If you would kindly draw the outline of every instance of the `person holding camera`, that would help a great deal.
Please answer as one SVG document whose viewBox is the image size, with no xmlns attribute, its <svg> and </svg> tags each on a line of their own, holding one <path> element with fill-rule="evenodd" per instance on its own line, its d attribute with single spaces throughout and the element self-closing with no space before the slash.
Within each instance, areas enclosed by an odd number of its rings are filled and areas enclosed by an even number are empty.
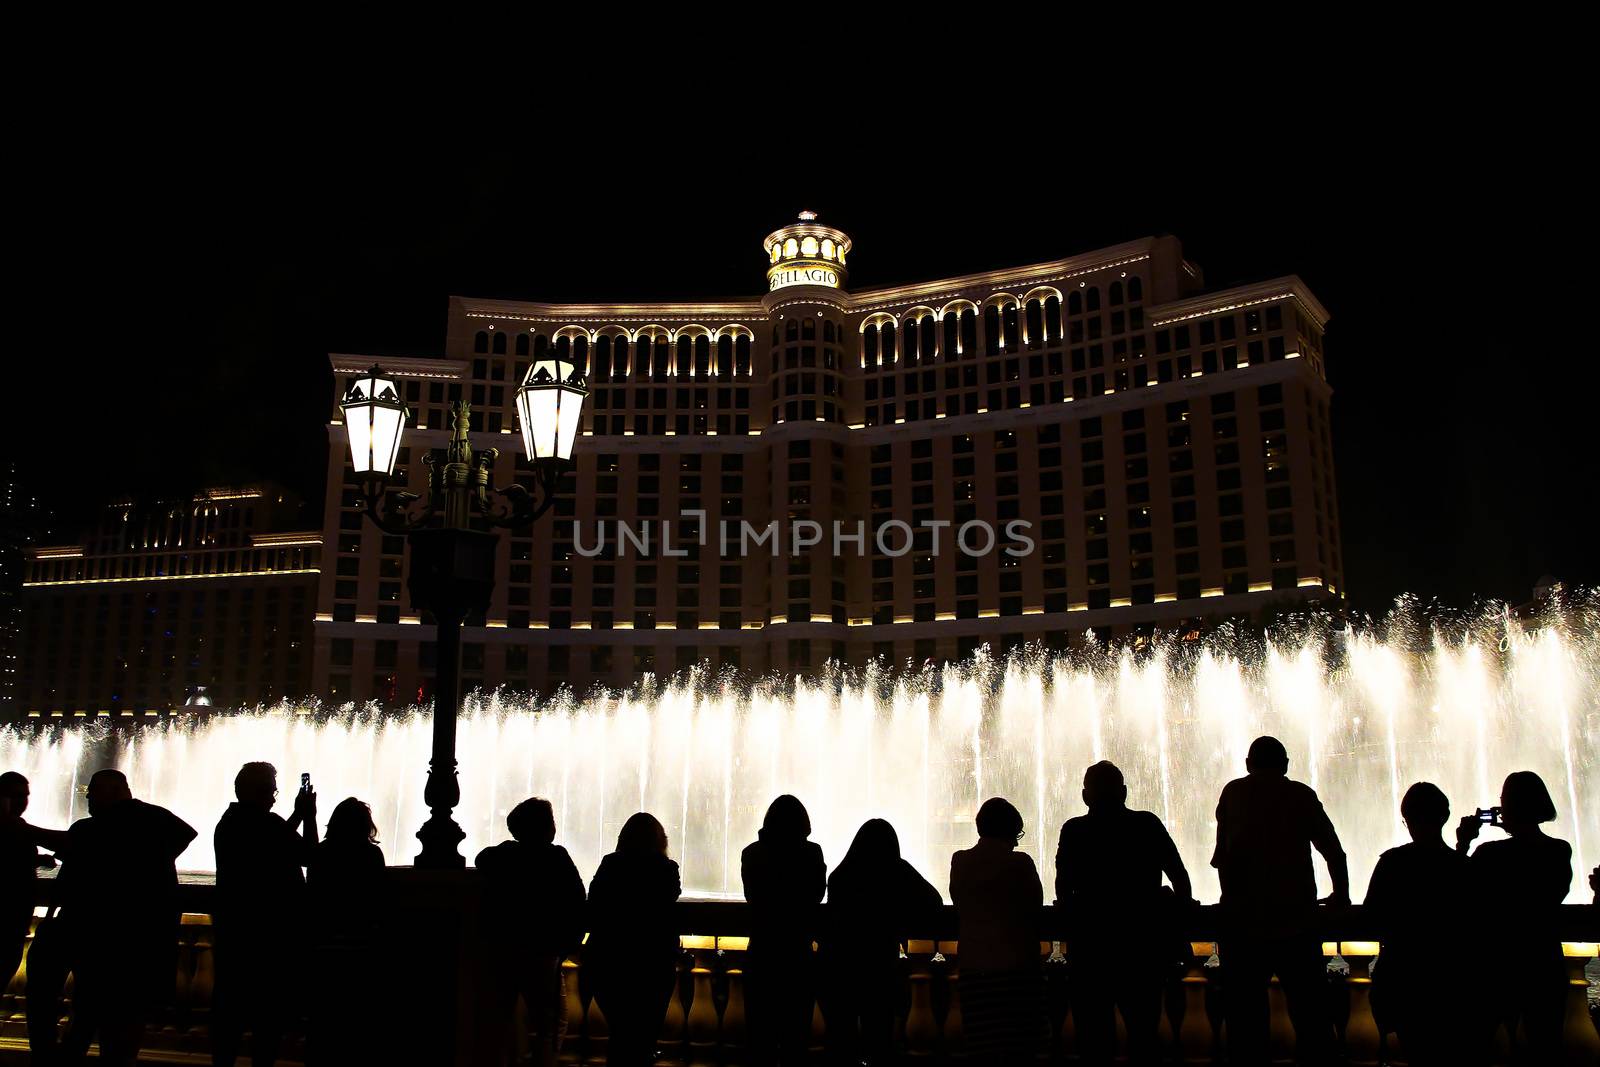
<svg viewBox="0 0 1600 1067">
<path fill-rule="evenodd" d="M 1457 851 L 1469 855 L 1469 883 L 1480 912 L 1497 920 L 1497 927 L 1483 942 L 1489 1010 L 1479 1013 L 1483 1028 L 1479 1047 L 1490 1048 L 1495 1027 L 1504 1024 L 1514 1043 L 1520 1021 L 1527 1039 L 1527 1062 L 1556 1063 L 1562 1058 L 1562 1030 L 1567 982 L 1558 925 L 1559 909 L 1572 885 L 1572 849 L 1566 841 L 1545 834 L 1541 824 L 1556 820 L 1557 812 L 1547 788 L 1535 771 L 1516 771 L 1504 780 L 1499 807 L 1484 809 L 1459 821 L 1456 838 Z M 1502 828 L 1508 837 L 1472 846 L 1484 824 Z"/>
<path fill-rule="evenodd" d="M 251 1032 L 252 1060 L 259 1067 L 275 1063 L 285 1022 L 294 1014 L 294 992 L 299 982 L 294 968 L 302 959 L 307 925 L 304 868 L 312 862 L 317 842 L 316 797 L 305 774 L 288 821 L 272 811 L 278 793 L 277 772 L 271 763 L 245 763 L 235 778 L 236 801 L 225 812 L 215 829 L 216 890 L 213 917 L 216 984 L 212 1048 L 213 1064 L 233 1067 L 245 1028 Z"/>
</svg>

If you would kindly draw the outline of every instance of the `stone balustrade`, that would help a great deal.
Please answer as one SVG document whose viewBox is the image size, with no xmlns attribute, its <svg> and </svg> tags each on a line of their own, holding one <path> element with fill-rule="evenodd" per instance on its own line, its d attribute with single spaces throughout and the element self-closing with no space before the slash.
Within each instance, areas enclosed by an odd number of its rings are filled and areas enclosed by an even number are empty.
<svg viewBox="0 0 1600 1067">
<path fill-rule="evenodd" d="M 379 975 L 383 1019 L 366 1020 L 375 1041 L 414 1053 L 433 1042 L 441 1056 L 392 1062 L 487 1063 L 491 1053 L 461 1035 L 484 1030 L 484 1017 L 473 1013 L 483 987 L 479 951 L 484 933 L 475 872 L 423 872 L 394 868 L 392 902 L 373 905 L 384 914 L 377 962 L 366 973 Z M 681 936 L 680 975 L 661 1031 L 661 1063 L 682 1067 L 729 1067 L 748 1062 L 743 962 L 750 914 L 744 903 L 684 901 L 677 906 Z M 954 909 L 946 907 L 919 929 L 906 929 L 904 972 L 909 988 L 909 1012 L 897 1025 L 897 1038 L 910 1059 L 959 1064 L 965 1047 L 957 975 L 961 962 Z M 208 885 L 184 885 L 178 968 L 172 1003 L 149 1027 L 147 1050 L 164 1062 L 209 1062 L 209 1019 L 214 979 Z M 1405 1053 L 1372 1010 L 1370 994 L 1374 961 L 1381 973 L 1380 944 L 1346 937 L 1363 932 L 1363 910 L 1356 907 L 1329 917 L 1324 947 L 1336 1023 L 1350 1064 L 1404 1064 Z M 1190 958 L 1169 972 L 1160 1033 L 1175 1063 L 1217 1063 L 1221 1038 L 1220 969 L 1216 955 L 1217 909 L 1207 907 L 1194 918 Z M 1587 939 L 1564 943 L 1570 978 L 1565 1031 L 1569 1064 L 1600 1064 L 1600 1039 L 1589 1011 L 1584 966 L 1595 955 L 1600 934 L 1594 908 L 1562 908 L 1560 936 Z M 1070 944 L 1059 940 L 1066 916 L 1049 907 L 1040 915 L 1040 949 L 1053 1037 L 1039 1052 L 1039 1063 L 1072 1063 L 1076 1045 L 1067 991 L 1072 980 Z M 567 963 L 568 1036 L 561 1057 L 564 1064 L 604 1064 L 608 1029 L 598 1006 L 580 996 L 581 949 Z M 0 1064 L 25 1047 L 23 969 L 0 999 Z M 1440 962 L 1439 981 L 1460 984 L 1463 1013 L 1479 1010 L 1473 1003 L 1473 948 L 1494 933 L 1490 928 L 1465 932 L 1459 956 Z M 1270 993 L 1274 1054 L 1288 1061 L 1294 1038 L 1282 996 L 1274 986 Z M 813 1042 L 820 1063 L 827 1027 L 820 1007 L 814 1011 Z M 284 1042 L 285 1063 L 303 1056 L 304 1039 L 297 1032 Z"/>
</svg>

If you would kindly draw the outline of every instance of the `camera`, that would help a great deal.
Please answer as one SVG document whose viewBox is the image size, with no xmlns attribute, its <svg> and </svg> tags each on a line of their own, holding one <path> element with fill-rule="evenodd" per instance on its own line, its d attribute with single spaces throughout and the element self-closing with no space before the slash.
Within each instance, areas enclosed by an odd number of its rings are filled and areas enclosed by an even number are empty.
<svg viewBox="0 0 1600 1067">
<path fill-rule="evenodd" d="M 1497 806 L 1495 807 L 1476 809 L 1475 816 L 1477 820 L 1491 826 L 1501 826 L 1501 808 Z"/>
<path fill-rule="evenodd" d="M 311 788 L 310 776 L 308 772 L 302 772 L 300 790 L 303 793 L 308 793 Z"/>
</svg>

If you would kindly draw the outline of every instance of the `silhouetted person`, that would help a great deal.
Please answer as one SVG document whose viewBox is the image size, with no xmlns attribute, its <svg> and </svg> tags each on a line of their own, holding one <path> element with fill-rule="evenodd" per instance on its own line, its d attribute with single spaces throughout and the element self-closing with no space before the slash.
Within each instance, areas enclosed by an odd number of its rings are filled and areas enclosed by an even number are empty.
<svg viewBox="0 0 1600 1067">
<path fill-rule="evenodd" d="M 1461 1001 L 1446 970 L 1446 962 L 1458 954 L 1463 930 L 1476 925 L 1464 903 L 1467 897 L 1467 860 L 1446 844 L 1441 833 L 1450 813 L 1446 795 L 1430 782 L 1412 784 L 1401 802 L 1401 813 L 1413 842 L 1383 852 L 1373 872 L 1365 902 L 1372 926 L 1381 941 L 1381 955 L 1374 970 L 1373 1003 L 1375 1014 L 1395 1031 L 1410 1063 L 1420 1066 L 1461 1064 L 1467 1058 Z"/>
<path fill-rule="evenodd" d="M 76 821 L 66 832 L 58 888 L 63 926 L 74 978 L 73 1018 L 58 1063 L 77 1064 L 98 1032 L 101 1063 L 132 1064 L 137 1060 L 146 1016 L 169 1000 L 175 983 L 180 909 L 175 861 L 197 834 L 192 827 L 166 809 L 134 799 L 122 772 L 108 768 L 94 773 L 86 790 L 90 817 Z"/>
<path fill-rule="evenodd" d="M 816 991 L 815 970 L 812 947 L 819 904 L 826 889 L 826 866 L 820 846 L 808 840 L 811 827 L 807 810 L 797 798 L 786 794 L 775 799 L 767 810 L 758 840 L 744 848 L 741 858 L 742 884 L 751 915 L 751 935 L 746 960 L 746 987 L 751 1048 L 755 1064 L 799 1064 L 807 1061 Z"/>
<path fill-rule="evenodd" d="M 354 797 L 338 803 L 327 822 L 326 835 L 314 848 L 306 876 L 315 940 L 311 980 L 315 986 L 307 1045 L 308 1062 L 319 1064 L 352 1064 L 372 1054 L 381 973 L 374 963 L 375 937 L 386 900 L 387 871 L 369 806 Z"/>
<path fill-rule="evenodd" d="M 553 843 L 556 829 L 550 801 L 533 797 L 514 806 L 505 820 L 513 839 L 481 850 L 474 863 L 486 875 L 485 914 L 503 1026 L 502 1049 L 512 1049 L 516 996 L 524 998 L 530 1024 L 538 1034 L 535 1061 L 543 1067 L 554 1066 L 567 1025 L 565 990 L 561 962 L 580 940 L 584 886 L 566 848 Z"/>
<path fill-rule="evenodd" d="M 1176 905 L 1193 903 L 1190 881 L 1175 844 L 1159 818 L 1151 812 L 1130 810 L 1126 805 L 1127 790 L 1121 770 L 1106 760 L 1087 768 L 1081 793 L 1089 813 L 1063 823 L 1056 858 L 1056 901 L 1068 910 L 1072 1007 L 1081 1060 L 1086 1064 L 1111 1064 L 1115 1049 L 1115 1011 L 1120 1007 L 1126 1026 L 1130 1063 L 1155 1064 L 1159 1057 L 1158 1032 L 1164 981 L 1175 954 L 1168 951 L 1176 936 Z M 1162 888 L 1163 874 L 1173 883 L 1171 893 Z"/>
<path fill-rule="evenodd" d="M 1475 912 L 1487 920 L 1481 947 L 1483 988 L 1489 1001 L 1473 1005 L 1483 1048 L 1489 1047 L 1495 1026 L 1505 1024 L 1514 1043 L 1519 1021 L 1526 1035 L 1526 1063 L 1556 1063 L 1562 1058 L 1562 1029 L 1567 982 L 1559 932 L 1558 908 L 1570 889 L 1572 874 L 1571 846 L 1542 832 L 1541 823 L 1554 821 L 1558 814 L 1544 782 L 1534 771 L 1517 771 L 1507 776 L 1502 787 L 1498 824 L 1510 837 L 1479 844 L 1469 857 L 1468 870 Z M 1470 815 L 1457 824 L 1457 849 L 1465 855 L 1480 831 L 1481 822 Z"/>
<path fill-rule="evenodd" d="M 37 851 L 33 829 L 22 819 L 29 802 L 29 782 L 18 772 L 0 773 L 0 991 L 7 986 L 21 962 L 34 910 L 36 869 L 54 867 L 54 859 Z"/>
<path fill-rule="evenodd" d="M 604 1015 L 608 1026 L 607 1063 L 620 1067 L 647 1067 L 655 1062 L 655 1049 L 676 976 L 679 936 L 672 909 L 682 890 L 678 864 L 667 856 L 668 838 L 657 818 L 642 811 L 630 817 L 620 830 L 615 851 L 604 857 L 590 884 L 589 897 L 590 936 L 583 950 L 582 973 Z"/>
<path fill-rule="evenodd" d="M 272 811 L 278 794 L 277 771 L 269 762 L 244 763 L 234 780 L 236 798 L 214 828 L 216 887 L 212 920 L 216 977 L 212 1032 L 212 1059 L 217 1067 L 233 1067 L 246 1029 L 251 1033 L 251 1060 L 258 1067 L 268 1067 L 276 1061 L 283 1029 L 296 1013 L 308 939 L 304 867 L 310 864 L 317 839 L 315 791 L 297 790 L 291 818 L 287 821 Z"/>
<path fill-rule="evenodd" d="M 1295 1029 L 1297 1057 L 1306 1062 L 1320 1062 L 1331 1053 L 1332 1031 L 1327 1009 L 1326 967 L 1317 926 L 1315 876 L 1311 853 L 1313 847 L 1325 858 L 1333 884 L 1333 892 L 1322 904 L 1349 905 L 1348 865 L 1334 827 L 1312 788 L 1287 778 L 1288 754 L 1277 738 L 1261 737 L 1252 742 L 1246 759 L 1248 775 L 1225 785 L 1217 809 L 1217 843 L 1211 862 L 1220 875 L 1224 936 L 1220 946 L 1229 1052 L 1234 1064 L 1266 1063 L 1269 1022 L 1267 991 L 1272 974 L 1278 975 Z"/>
<path fill-rule="evenodd" d="M 898 837 L 892 825 L 883 819 L 870 819 L 861 826 L 842 861 L 828 878 L 827 921 L 821 945 L 823 1007 L 830 1058 L 837 1064 L 885 1064 L 893 1062 L 893 1034 L 895 1017 L 909 1009 L 909 990 L 900 956 L 901 943 L 911 927 L 932 921 L 943 902 L 939 892 L 901 855 Z"/>
<path fill-rule="evenodd" d="M 1044 1034 L 1039 931 L 1044 892 L 1032 857 L 1015 849 L 1024 831 L 1023 820 L 1016 808 L 1003 798 L 990 798 L 980 808 L 975 819 L 980 841 L 973 847 L 952 854 L 949 891 L 959 919 L 959 988 L 970 1065 L 974 1067 L 1005 1067 L 1032 1062 Z"/>
</svg>

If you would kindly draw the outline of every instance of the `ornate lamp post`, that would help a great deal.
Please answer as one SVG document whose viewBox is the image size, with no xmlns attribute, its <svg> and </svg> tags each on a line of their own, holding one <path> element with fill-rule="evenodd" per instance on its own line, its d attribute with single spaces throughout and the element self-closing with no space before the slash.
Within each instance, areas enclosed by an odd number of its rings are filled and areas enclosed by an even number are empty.
<svg viewBox="0 0 1600 1067">
<path fill-rule="evenodd" d="M 456 719 L 460 702 L 460 630 L 465 616 L 487 610 L 495 581 L 496 536 L 491 527 L 525 527 L 551 508 L 559 482 L 572 467 L 571 454 L 588 390 L 578 368 L 570 362 L 550 357 L 533 363 L 519 388 L 516 399 L 523 442 L 533 465 L 533 489 L 518 484 L 492 489 L 490 479 L 498 449 L 474 450 L 468 436 L 470 405 L 459 401 L 452 406 L 452 438 L 447 448 L 431 450 L 423 460 L 431 467 L 427 497 L 388 489 L 408 413 L 393 379 L 376 366 L 356 381 L 341 403 L 355 472 L 361 476 L 368 517 L 384 532 L 407 534 L 411 550 L 407 583 L 414 608 L 435 617 L 437 659 L 431 760 L 424 796 L 432 814 L 416 835 L 423 845 L 415 865 L 432 868 L 460 868 L 466 862 L 456 848 L 465 835 L 451 814 L 460 797 L 455 753 Z"/>
</svg>

